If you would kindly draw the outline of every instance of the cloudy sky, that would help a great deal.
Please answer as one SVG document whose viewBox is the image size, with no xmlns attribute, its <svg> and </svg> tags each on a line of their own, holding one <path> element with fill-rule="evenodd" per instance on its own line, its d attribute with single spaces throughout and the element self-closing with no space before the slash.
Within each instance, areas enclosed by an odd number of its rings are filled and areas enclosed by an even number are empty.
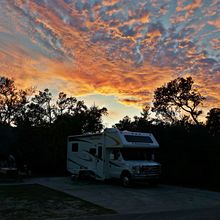
<svg viewBox="0 0 220 220">
<path fill-rule="evenodd" d="M 59 91 L 63 91 L 86 101 L 89 105 L 94 103 L 101 106 L 106 106 L 109 110 L 109 116 L 105 121 L 108 125 L 117 121 L 126 115 L 138 115 L 141 110 L 141 106 L 151 102 L 153 97 L 153 91 L 165 83 L 179 76 L 192 76 L 200 92 L 207 98 L 203 108 L 220 107 L 220 0 L 0 0 L 0 73 L 5 76 L 13 77 L 17 83 L 23 87 L 35 86 L 39 89 L 49 88 L 56 96 Z"/>
</svg>

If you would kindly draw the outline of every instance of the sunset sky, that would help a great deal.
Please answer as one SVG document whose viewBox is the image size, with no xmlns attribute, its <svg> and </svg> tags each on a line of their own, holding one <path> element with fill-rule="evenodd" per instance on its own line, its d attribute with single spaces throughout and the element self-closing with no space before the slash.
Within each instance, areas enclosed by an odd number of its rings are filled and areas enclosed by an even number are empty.
<svg viewBox="0 0 220 220">
<path fill-rule="evenodd" d="M 40 90 L 48 87 L 56 97 L 60 90 L 83 100 L 89 105 L 94 104 L 107 107 L 110 114 L 105 119 L 106 127 L 116 122 L 126 115 L 132 116 L 139 115 L 142 106 L 151 103 L 154 90 L 167 82 L 180 76 L 191 76 L 200 92 L 205 96 L 204 109 L 209 109 L 213 107 L 220 107 L 220 0 L 75 0 L 0 0 L 0 72 L 2 76 L 13 77 L 18 85 L 22 87 L 35 86 Z"/>
</svg>

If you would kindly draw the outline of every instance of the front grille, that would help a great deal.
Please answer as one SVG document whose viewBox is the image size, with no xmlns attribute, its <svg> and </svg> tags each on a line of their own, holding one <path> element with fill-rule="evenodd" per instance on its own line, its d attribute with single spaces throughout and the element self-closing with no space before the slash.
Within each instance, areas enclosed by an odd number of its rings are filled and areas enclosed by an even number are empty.
<svg viewBox="0 0 220 220">
<path fill-rule="evenodd" d="M 157 174 L 161 172 L 161 170 L 160 166 L 142 166 L 141 171 L 142 174 Z"/>
</svg>

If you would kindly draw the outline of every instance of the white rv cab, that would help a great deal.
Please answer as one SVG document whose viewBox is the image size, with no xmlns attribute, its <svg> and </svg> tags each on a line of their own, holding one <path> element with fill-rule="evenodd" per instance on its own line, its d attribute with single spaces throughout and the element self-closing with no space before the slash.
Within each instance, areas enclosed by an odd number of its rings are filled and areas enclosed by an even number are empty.
<svg viewBox="0 0 220 220">
<path fill-rule="evenodd" d="M 120 131 L 115 128 L 106 128 L 103 133 L 93 134 L 77 135 L 68 137 L 67 154 L 67 170 L 72 174 L 78 176 L 82 174 L 90 175 L 97 179 L 104 180 L 115 178 L 120 179 L 125 186 L 130 185 L 132 181 L 139 180 L 145 180 L 156 183 L 159 178 L 161 170 L 161 165 L 155 161 L 155 151 L 159 148 L 159 144 L 151 133 L 147 133 L 124 131 Z"/>
</svg>

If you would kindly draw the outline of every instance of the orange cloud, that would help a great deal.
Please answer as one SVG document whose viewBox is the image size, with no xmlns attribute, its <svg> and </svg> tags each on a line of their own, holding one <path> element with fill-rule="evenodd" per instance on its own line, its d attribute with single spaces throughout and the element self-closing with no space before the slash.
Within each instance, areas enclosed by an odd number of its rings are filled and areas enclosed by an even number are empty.
<svg viewBox="0 0 220 220">
<path fill-rule="evenodd" d="M 177 1 L 176 14 L 174 14 L 171 18 L 171 22 L 174 23 L 183 23 L 189 19 L 193 17 L 196 10 L 202 8 L 202 4 L 203 4 L 202 0 L 193 0 L 192 3 L 188 3 L 190 2 L 186 0 L 179 0 L 181 1 Z"/>
<path fill-rule="evenodd" d="M 178 11 L 187 11 L 185 10 L 191 11 L 196 9 L 200 7 L 201 7 L 202 1 L 203 0 L 193 0 L 193 2 L 184 6 L 185 2 L 186 3 L 188 2 L 185 0 L 180 0 L 179 2 L 178 0 L 178 5 L 176 9 Z"/>
<path fill-rule="evenodd" d="M 210 41 L 210 42 L 212 46 L 212 49 L 216 50 L 220 50 L 220 39 L 216 38 L 215 38 Z"/>
<path fill-rule="evenodd" d="M 219 29 L 220 29 L 220 18 L 216 19 L 218 20 L 208 21 L 209 26 L 210 25 L 212 25 Z"/>
</svg>

